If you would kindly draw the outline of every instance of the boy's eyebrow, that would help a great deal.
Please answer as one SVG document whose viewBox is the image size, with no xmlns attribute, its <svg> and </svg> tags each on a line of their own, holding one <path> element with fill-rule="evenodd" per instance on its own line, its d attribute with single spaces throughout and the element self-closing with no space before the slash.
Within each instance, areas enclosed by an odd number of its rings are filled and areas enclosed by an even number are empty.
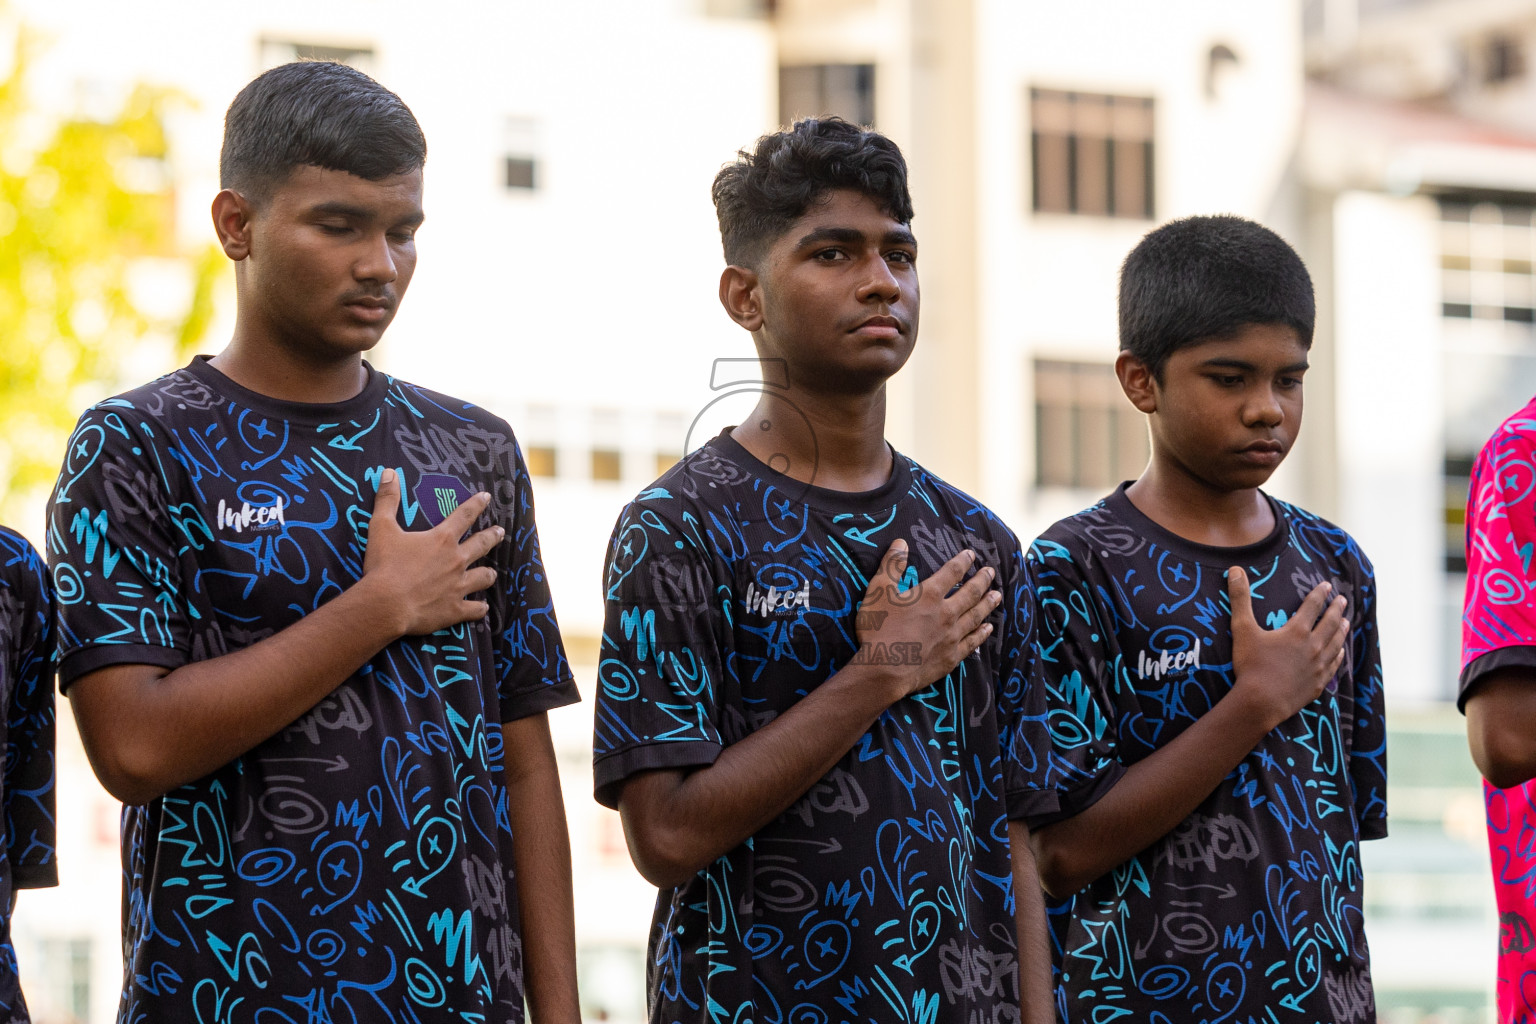
<svg viewBox="0 0 1536 1024">
<path fill-rule="evenodd" d="M 311 207 L 311 214 L 317 216 L 333 216 L 356 220 L 372 220 L 377 215 L 375 210 L 341 201 L 326 201 Z M 419 210 L 400 220 L 400 224 L 410 226 L 420 226 L 424 221 L 424 212 Z"/>
<path fill-rule="evenodd" d="M 796 249 L 825 242 L 835 242 L 850 245 L 862 244 L 865 239 L 864 233 L 856 229 L 831 226 L 823 226 L 815 229 L 800 239 L 796 245 Z M 916 246 L 915 236 L 904 227 L 886 232 L 881 241 L 883 245 L 899 245 Z"/>
<path fill-rule="evenodd" d="M 1230 357 L 1212 357 L 1201 362 L 1201 367 L 1218 368 L 1226 368 L 1251 372 L 1258 371 L 1257 365 L 1247 361 Z M 1311 367 L 1308 361 L 1304 360 L 1279 368 L 1279 373 L 1293 373 L 1305 371 Z"/>
</svg>

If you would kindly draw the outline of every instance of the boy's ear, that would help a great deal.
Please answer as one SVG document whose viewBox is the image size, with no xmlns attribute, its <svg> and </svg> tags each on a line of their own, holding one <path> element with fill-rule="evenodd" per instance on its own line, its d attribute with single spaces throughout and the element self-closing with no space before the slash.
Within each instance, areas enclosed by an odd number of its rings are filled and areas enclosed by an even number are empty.
<svg viewBox="0 0 1536 1024">
<path fill-rule="evenodd" d="M 237 262 L 244 260 L 250 253 L 252 206 L 246 198 L 232 189 L 223 189 L 214 198 L 211 210 L 213 222 L 221 247 L 228 258 Z"/>
<path fill-rule="evenodd" d="M 1117 357 L 1115 364 L 1115 371 L 1124 392 L 1132 404 L 1141 412 L 1149 414 L 1157 411 L 1155 377 L 1146 364 L 1130 352 L 1122 350 Z"/>
<path fill-rule="evenodd" d="M 719 285 L 719 297 L 722 305 L 732 320 L 749 332 L 754 333 L 760 329 L 763 321 L 762 308 L 762 296 L 757 273 L 749 268 L 730 264 L 722 273 Z"/>
</svg>

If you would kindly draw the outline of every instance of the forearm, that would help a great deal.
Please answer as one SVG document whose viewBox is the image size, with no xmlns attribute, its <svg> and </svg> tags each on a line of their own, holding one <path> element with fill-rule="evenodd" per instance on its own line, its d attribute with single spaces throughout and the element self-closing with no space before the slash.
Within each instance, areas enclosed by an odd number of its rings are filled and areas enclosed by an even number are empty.
<svg viewBox="0 0 1536 1024">
<path fill-rule="evenodd" d="M 513 831 L 515 856 L 515 882 L 521 914 L 521 929 L 524 954 L 526 997 L 534 1024 L 575 1023 L 580 1021 L 575 962 L 574 914 L 570 847 L 558 770 L 544 714 L 504 724 L 504 749 L 508 751 L 506 776 L 510 825 Z"/>
<path fill-rule="evenodd" d="M 1021 821 L 1009 821 L 1008 826 L 1014 883 L 1015 915 L 1018 949 L 1018 979 L 1022 1024 L 1053 1024 L 1055 1019 L 1051 970 L 1051 950 L 1043 891 L 1029 839 L 1029 830 Z"/>
<path fill-rule="evenodd" d="M 662 889 L 678 885 L 773 821 L 829 772 L 897 698 L 878 673 L 856 664 L 844 668 L 765 726 L 721 751 L 714 764 L 686 773 L 665 771 L 640 774 L 627 782 L 619 803 L 633 859 L 642 875 Z"/>
<path fill-rule="evenodd" d="M 110 792 L 125 803 L 141 804 L 216 770 L 260 744 L 305 714 L 401 633 L 374 593 L 376 586 L 365 579 L 289 627 L 249 647 L 214 659 L 186 664 L 170 672 L 144 665 L 118 665 L 77 678 L 69 693 L 87 753 L 99 778 Z"/>
<path fill-rule="evenodd" d="M 1170 743 L 1129 767 L 1107 794 L 1081 813 L 1031 832 L 1033 850 L 1045 890 L 1058 899 L 1070 895 L 1131 858 L 1173 830 L 1202 803 L 1260 742 L 1269 728 L 1236 693 L 1231 693 Z"/>
</svg>

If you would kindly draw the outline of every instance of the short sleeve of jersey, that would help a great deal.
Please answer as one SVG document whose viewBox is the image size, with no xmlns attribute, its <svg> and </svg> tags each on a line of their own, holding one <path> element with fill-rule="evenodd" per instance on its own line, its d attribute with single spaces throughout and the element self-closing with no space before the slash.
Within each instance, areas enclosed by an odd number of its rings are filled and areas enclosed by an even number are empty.
<svg viewBox="0 0 1536 1024">
<path fill-rule="evenodd" d="M 1505 423 L 1480 452 L 1471 477 L 1466 520 L 1467 575 L 1462 628 L 1462 669 L 1459 682 L 1458 706 L 1463 710 L 1472 687 L 1491 670 L 1512 667 L 1536 669 L 1536 578 L 1533 574 L 1533 554 L 1536 550 L 1536 424 L 1518 417 Z"/>
<path fill-rule="evenodd" d="M 1372 566 L 1351 540 L 1349 550 L 1358 561 L 1359 579 L 1355 580 L 1354 602 L 1347 612 L 1351 620 L 1350 650 L 1353 705 L 1340 707 L 1340 717 L 1349 716 L 1352 720 L 1349 773 L 1353 787 L 1356 818 L 1361 839 L 1378 839 L 1387 836 L 1387 787 L 1385 698 L 1377 616 L 1377 588 Z"/>
<path fill-rule="evenodd" d="M 580 700 L 560 637 L 547 575 L 544 569 L 535 519 L 533 492 L 520 452 L 514 445 L 514 464 L 512 474 L 510 521 L 501 522 L 508 534 L 493 557 L 503 578 L 505 610 L 500 620 L 498 644 L 499 698 L 501 719 L 508 722 Z"/>
<path fill-rule="evenodd" d="M 729 627 L 727 605 L 717 603 L 711 562 L 699 537 L 641 499 L 625 508 L 613 532 L 605 581 L 605 618 L 598 677 L 599 691 L 594 730 L 594 786 L 598 802 L 616 807 L 618 782 L 639 771 L 713 764 L 723 745 L 718 721 L 722 634 Z"/>
<path fill-rule="evenodd" d="M 1003 644 L 1004 667 L 999 672 L 1000 743 L 1005 752 L 1004 775 L 1008 818 L 1022 820 L 1053 813 L 1059 809 L 1059 798 L 1049 782 L 1047 768 L 1051 746 L 1043 689 L 1032 679 L 1035 656 L 1035 589 L 1031 564 L 1025 557 L 1022 549 L 1015 543 L 1004 580 L 1006 617 Z"/>
<path fill-rule="evenodd" d="M 178 540 L 167 495 L 163 442 L 153 421 L 142 420 L 108 402 L 83 414 L 70 440 L 65 462 L 51 502 L 47 543 L 49 562 L 58 610 L 57 659 L 61 689 L 81 675 L 112 664 L 139 663 L 175 668 L 189 661 L 191 632 L 178 555 L 184 544 L 212 543 L 189 532 Z"/>
<path fill-rule="evenodd" d="M 1037 614 L 1031 684 L 1043 697 L 1049 748 L 1044 774 L 1056 790 L 1057 808 L 1044 805 L 1024 820 L 1034 829 L 1082 812 L 1100 799 L 1123 776 L 1113 702 L 1107 687 L 1114 685 L 1113 670 L 1106 651 L 1114 627 L 1105 620 L 1098 597 L 1074 560 L 1074 553 L 1059 543 L 1041 537 L 1031 546 L 1029 554 L 1035 585 Z"/>
<path fill-rule="evenodd" d="M 55 851 L 55 710 L 53 693 L 51 603 L 45 568 L 39 555 L 23 538 L 0 528 L 0 619 L 0 651 L 8 661 L 0 678 L 10 681 L 3 790 L 6 851 L 14 889 L 57 885 Z"/>
</svg>

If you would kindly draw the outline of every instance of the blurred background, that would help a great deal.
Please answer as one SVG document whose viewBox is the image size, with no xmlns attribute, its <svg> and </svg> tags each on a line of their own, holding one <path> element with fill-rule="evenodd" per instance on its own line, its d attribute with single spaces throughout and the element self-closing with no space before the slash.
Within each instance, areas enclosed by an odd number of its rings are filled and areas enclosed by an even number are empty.
<svg viewBox="0 0 1536 1024">
<path fill-rule="evenodd" d="M 71 423 L 85 405 L 223 346 L 233 320 L 233 279 L 209 225 L 224 107 L 259 70 L 300 56 L 343 60 L 376 76 L 411 105 L 428 135 L 427 216 L 412 294 L 373 360 L 385 370 L 487 406 L 513 422 L 535 476 L 541 532 L 566 643 L 587 696 L 594 686 L 606 538 L 621 505 L 675 460 L 753 405 L 751 374 L 714 361 L 753 354 L 714 298 L 722 260 L 708 190 L 716 169 L 757 136 L 799 116 L 831 113 L 874 125 L 901 143 L 911 163 L 925 300 L 921 345 L 893 386 L 889 434 L 898 447 L 990 504 L 1026 539 L 1140 471 L 1148 451 L 1144 428 L 1114 382 L 1116 269 L 1124 253 L 1157 222 L 1190 213 L 1235 212 L 1272 225 L 1304 254 L 1318 290 L 1319 315 L 1302 440 L 1269 489 L 1347 526 L 1376 561 L 1390 710 L 1391 839 L 1365 846 L 1368 924 L 1381 1017 L 1392 1024 L 1488 1022 L 1497 934 L 1478 786 L 1455 708 L 1466 479 L 1482 439 L 1536 391 L 1536 0 L 497 0 L 278 0 L 240 5 L 202 0 L 0 0 L 0 517 L 42 546 L 43 508 Z M 22 894 L 14 928 L 28 999 L 42 1024 L 112 1021 L 119 987 L 117 805 L 95 785 L 61 701 L 59 772 L 60 889 Z M 588 1021 L 643 1020 L 643 949 L 654 891 L 630 867 L 617 817 L 590 800 L 590 703 L 554 712 L 575 855 L 583 997 Z"/>
</svg>

